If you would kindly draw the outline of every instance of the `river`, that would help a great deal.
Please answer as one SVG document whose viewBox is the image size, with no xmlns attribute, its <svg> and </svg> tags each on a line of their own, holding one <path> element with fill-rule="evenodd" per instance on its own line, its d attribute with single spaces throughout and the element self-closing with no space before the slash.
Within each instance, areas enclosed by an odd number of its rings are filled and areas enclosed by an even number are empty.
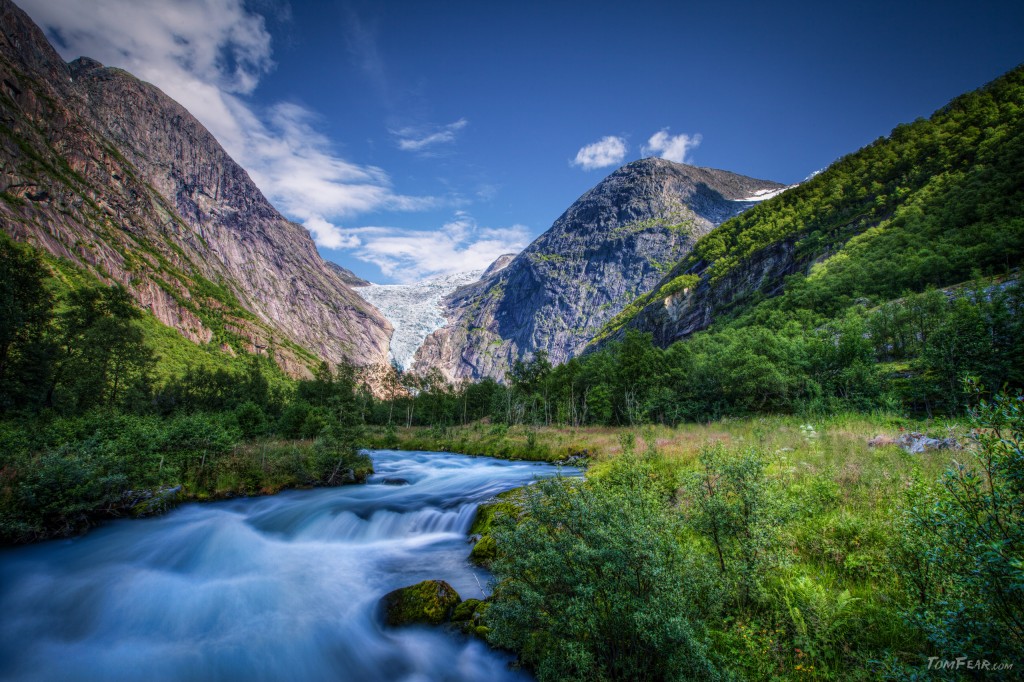
<svg viewBox="0 0 1024 682">
<path fill-rule="evenodd" d="M 448 580 L 463 598 L 481 597 L 490 576 L 468 563 L 467 533 L 478 503 L 495 494 L 557 472 L 551 465 L 422 452 L 372 451 L 376 474 L 364 485 L 284 492 L 275 496 L 183 505 L 159 518 L 110 522 L 83 537 L 0 551 L 0 680 L 425 680 L 523 680 L 526 675 L 508 669 L 509 658 L 477 640 L 424 627 L 389 629 L 380 624 L 378 599 L 392 589 L 433 578 Z"/>
</svg>

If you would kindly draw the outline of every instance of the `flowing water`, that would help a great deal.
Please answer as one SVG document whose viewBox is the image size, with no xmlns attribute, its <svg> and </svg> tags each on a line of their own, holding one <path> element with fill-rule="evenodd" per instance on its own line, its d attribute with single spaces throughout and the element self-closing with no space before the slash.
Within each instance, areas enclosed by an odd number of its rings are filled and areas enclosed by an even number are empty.
<svg viewBox="0 0 1024 682">
<path fill-rule="evenodd" d="M 112 522 L 81 538 L 0 551 L 0 680 L 514 680 L 526 677 L 507 668 L 508 658 L 474 639 L 424 627 L 391 629 L 381 625 L 378 599 L 392 589 L 433 578 L 448 580 L 463 598 L 481 597 L 489 575 L 469 565 L 466 535 L 478 503 L 500 492 L 555 473 L 552 466 L 439 453 L 374 451 L 375 474 L 366 485 L 286 492 L 275 496 L 182 506 L 161 518 Z"/>
</svg>

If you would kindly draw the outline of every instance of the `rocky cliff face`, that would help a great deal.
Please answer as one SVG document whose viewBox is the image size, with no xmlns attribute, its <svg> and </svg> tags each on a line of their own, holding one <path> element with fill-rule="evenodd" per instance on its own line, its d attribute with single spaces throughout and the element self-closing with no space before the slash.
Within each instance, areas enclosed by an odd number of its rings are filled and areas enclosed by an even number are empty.
<svg viewBox="0 0 1024 682">
<path fill-rule="evenodd" d="M 755 295 L 771 298 L 781 293 L 786 276 L 807 271 L 818 259 L 797 256 L 794 239 L 781 240 L 758 252 L 713 284 L 707 275 L 709 263 L 700 261 L 692 267 L 671 272 L 666 280 L 682 274 L 699 276 L 695 285 L 663 297 L 657 296 L 623 327 L 610 335 L 602 343 L 623 338 L 628 328 L 652 334 L 655 345 L 666 347 L 677 341 L 709 327 L 717 317 L 727 315 L 737 302 L 745 302 Z"/>
<path fill-rule="evenodd" d="M 785 189 L 783 185 L 718 170 L 695 167 L 652 158 L 631 163 L 616 171 L 574 203 L 552 227 L 502 269 L 456 291 L 446 300 L 448 324 L 428 337 L 416 356 L 415 369 L 422 371 L 435 366 L 450 378 L 503 377 L 514 361 L 543 349 L 556 364 L 578 354 L 603 325 L 633 299 L 651 289 L 690 249 L 697 238 L 772 193 Z"/>
<path fill-rule="evenodd" d="M 360 277 L 353 272 L 331 261 L 326 261 L 327 265 L 336 272 L 337 272 L 343 282 L 350 287 L 355 288 L 368 286 L 372 283 Z"/>
<path fill-rule="evenodd" d="M 0 0 L 0 220 L 6 233 L 84 267 L 101 279 L 123 283 L 142 307 L 148 307 L 158 319 L 196 342 L 218 341 L 251 352 L 269 350 L 286 370 L 297 375 L 318 358 L 334 362 L 346 360 L 362 365 L 386 362 L 391 325 L 346 285 L 341 274 L 322 260 L 305 229 L 283 218 L 204 127 L 183 108 L 152 85 L 84 57 L 66 65 L 27 15 L 7 0 Z"/>
</svg>

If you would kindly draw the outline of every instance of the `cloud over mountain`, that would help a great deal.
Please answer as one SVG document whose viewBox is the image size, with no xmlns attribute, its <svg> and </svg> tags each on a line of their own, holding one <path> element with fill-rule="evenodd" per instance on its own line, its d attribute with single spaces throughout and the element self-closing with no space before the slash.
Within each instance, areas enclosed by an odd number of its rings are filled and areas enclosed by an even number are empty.
<svg viewBox="0 0 1024 682">
<path fill-rule="evenodd" d="M 626 142 L 622 137 L 614 136 L 605 136 L 600 140 L 585 146 L 580 149 L 571 164 L 587 170 L 591 170 L 621 164 L 627 152 Z"/>
<path fill-rule="evenodd" d="M 381 210 L 414 211 L 435 207 L 442 201 L 434 197 L 406 196 L 394 191 L 388 173 L 379 167 L 351 162 L 335 152 L 331 141 L 318 131 L 318 114 L 298 104 L 283 101 L 259 110 L 246 98 L 273 67 L 271 38 L 262 16 L 249 10 L 242 0 L 177 0 L 171 3 L 152 0 L 98 0 L 88 3 L 55 3 L 44 0 L 22 0 L 25 10 L 47 31 L 66 60 L 86 54 L 110 66 L 119 66 L 154 84 L 191 111 L 248 172 L 263 192 L 288 216 L 305 224 L 321 247 L 342 248 L 349 242 L 334 222 L 368 212 Z M 442 137 L 466 125 L 462 119 L 440 131 Z M 440 140 L 435 136 L 411 141 L 424 147 Z"/>
<path fill-rule="evenodd" d="M 642 150 L 645 156 L 655 156 L 678 163 L 689 163 L 688 153 L 702 142 L 702 137 L 699 133 L 694 135 L 681 134 L 673 136 L 668 133 L 668 128 L 664 128 L 651 136 Z"/>
</svg>

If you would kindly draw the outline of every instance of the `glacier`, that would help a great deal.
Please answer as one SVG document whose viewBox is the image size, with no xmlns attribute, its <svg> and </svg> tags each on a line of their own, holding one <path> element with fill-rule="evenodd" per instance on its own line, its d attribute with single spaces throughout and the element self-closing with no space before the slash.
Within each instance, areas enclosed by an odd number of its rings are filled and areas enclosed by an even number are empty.
<svg viewBox="0 0 1024 682">
<path fill-rule="evenodd" d="M 441 303 L 442 299 L 459 287 L 477 281 L 484 271 L 475 270 L 439 276 L 409 284 L 373 284 L 353 289 L 360 295 L 379 310 L 394 327 L 390 345 L 390 361 L 403 370 L 410 368 L 416 352 L 430 333 L 442 327 L 447 322 Z"/>
</svg>

